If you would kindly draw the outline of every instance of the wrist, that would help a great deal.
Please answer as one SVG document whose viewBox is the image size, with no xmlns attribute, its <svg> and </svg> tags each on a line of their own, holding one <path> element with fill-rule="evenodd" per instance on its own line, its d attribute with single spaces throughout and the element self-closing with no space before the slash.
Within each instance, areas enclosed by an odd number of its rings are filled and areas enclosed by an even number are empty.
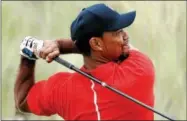
<svg viewBox="0 0 187 121">
<path fill-rule="evenodd" d="M 36 61 L 37 60 L 31 60 L 21 55 L 21 65 L 24 65 L 29 67 L 33 67 L 35 65 Z"/>
<path fill-rule="evenodd" d="M 63 47 L 62 46 L 63 40 L 61 39 L 57 39 L 53 41 L 57 44 L 57 48 L 58 47 L 60 52 L 61 52 Z"/>
</svg>

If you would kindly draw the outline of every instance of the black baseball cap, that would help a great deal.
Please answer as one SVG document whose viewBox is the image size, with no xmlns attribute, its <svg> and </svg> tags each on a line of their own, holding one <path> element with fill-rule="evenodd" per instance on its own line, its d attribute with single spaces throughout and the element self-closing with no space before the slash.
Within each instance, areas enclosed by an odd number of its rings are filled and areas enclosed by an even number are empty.
<svg viewBox="0 0 187 121">
<path fill-rule="evenodd" d="M 93 35 L 97 36 L 97 33 L 110 31 L 114 31 L 125 28 L 129 26 L 133 23 L 134 20 L 136 15 L 136 11 L 128 12 L 129 13 L 120 14 L 109 7 L 102 3 L 100 4 L 96 4 L 86 8 L 82 9 L 82 10 L 74 21 L 72 22 L 71 27 L 71 37 L 73 41 L 78 40 L 84 36 Z"/>
</svg>

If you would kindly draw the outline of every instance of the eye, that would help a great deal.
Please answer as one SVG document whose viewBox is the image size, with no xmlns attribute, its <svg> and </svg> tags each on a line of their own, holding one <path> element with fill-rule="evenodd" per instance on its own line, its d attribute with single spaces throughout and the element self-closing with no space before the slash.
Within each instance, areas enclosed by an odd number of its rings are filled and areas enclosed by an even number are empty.
<svg viewBox="0 0 187 121">
<path fill-rule="evenodd" d="M 113 32 L 112 33 L 113 36 L 121 36 L 119 35 L 123 34 L 123 30 L 121 28 L 120 30 Z"/>
<path fill-rule="evenodd" d="M 116 33 L 117 36 L 123 33 L 123 30 L 122 29 L 118 31 Z"/>
<path fill-rule="evenodd" d="M 120 33 L 123 33 L 125 31 L 122 29 L 121 28 Z"/>
</svg>

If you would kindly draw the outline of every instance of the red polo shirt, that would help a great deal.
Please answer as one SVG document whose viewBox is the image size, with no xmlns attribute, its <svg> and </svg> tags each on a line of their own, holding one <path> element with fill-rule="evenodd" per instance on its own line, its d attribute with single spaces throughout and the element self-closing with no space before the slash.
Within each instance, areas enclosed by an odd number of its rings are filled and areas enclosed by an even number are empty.
<svg viewBox="0 0 187 121">
<path fill-rule="evenodd" d="M 47 80 L 37 82 L 30 90 L 27 98 L 27 102 L 32 113 L 37 115 L 48 116 L 55 114 L 57 114 L 66 120 L 117 120 L 153 120 L 153 113 L 147 109 L 105 88 L 83 76 L 77 73 L 60 72 L 52 76 Z M 107 63 L 97 67 L 97 68 L 90 72 L 94 76 L 121 91 L 145 103 L 150 106 L 154 107 L 154 89 L 153 91 L 155 74 L 153 65 L 151 61 L 147 56 L 140 52 L 135 50 L 130 50 L 130 56 L 120 64 L 112 62 Z M 81 69 L 85 71 L 82 67 Z"/>
</svg>

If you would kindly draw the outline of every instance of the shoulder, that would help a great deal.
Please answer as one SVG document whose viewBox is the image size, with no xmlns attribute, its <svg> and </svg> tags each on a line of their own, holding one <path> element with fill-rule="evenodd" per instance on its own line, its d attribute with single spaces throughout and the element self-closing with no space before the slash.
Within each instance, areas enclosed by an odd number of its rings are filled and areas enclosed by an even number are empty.
<svg viewBox="0 0 187 121">
<path fill-rule="evenodd" d="M 149 56 L 142 52 L 138 50 L 130 50 L 129 57 L 120 64 L 130 65 L 130 63 L 136 63 L 140 65 L 138 66 L 153 66 L 153 64 L 151 58 L 149 58 Z"/>
<path fill-rule="evenodd" d="M 50 80 L 59 80 L 60 78 L 60 80 L 69 78 L 72 74 L 73 73 L 67 72 L 58 72 L 54 74 L 47 79 Z"/>
<path fill-rule="evenodd" d="M 64 85 L 68 79 L 71 75 L 71 73 L 65 72 L 59 72 L 57 73 L 56 73 L 51 76 L 47 79 L 41 80 L 36 82 L 32 87 L 30 91 L 31 92 L 35 92 L 37 93 L 39 91 L 45 91 L 43 92 L 48 91 L 52 90 L 51 91 L 57 87 L 60 86 Z"/>
<path fill-rule="evenodd" d="M 43 115 L 48 115 L 48 116 L 54 113 L 56 109 L 56 103 L 53 102 L 53 100 L 63 100 L 59 97 L 66 94 L 62 91 L 64 91 L 66 84 L 66 83 L 68 79 L 71 75 L 71 73 L 65 72 L 59 72 L 54 74 L 47 79 L 45 80 L 41 80 L 35 83 L 29 91 L 28 95 L 27 96 L 27 103 L 29 108 L 34 114 Z M 53 109 L 49 106 L 52 105 L 53 105 Z"/>
<path fill-rule="evenodd" d="M 49 77 L 46 81 L 46 86 L 48 86 L 59 85 L 59 86 L 66 83 L 69 78 L 72 74 L 73 73 L 65 72 L 58 72 Z"/>
<path fill-rule="evenodd" d="M 119 65 L 119 68 L 122 68 L 123 71 L 130 72 L 130 74 L 141 76 L 149 76 L 154 77 L 155 69 L 154 71 L 154 66 L 152 60 L 144 53 L 138 50 L 130 50 L 129 57 L 125 60 Z"/>
</svg>

